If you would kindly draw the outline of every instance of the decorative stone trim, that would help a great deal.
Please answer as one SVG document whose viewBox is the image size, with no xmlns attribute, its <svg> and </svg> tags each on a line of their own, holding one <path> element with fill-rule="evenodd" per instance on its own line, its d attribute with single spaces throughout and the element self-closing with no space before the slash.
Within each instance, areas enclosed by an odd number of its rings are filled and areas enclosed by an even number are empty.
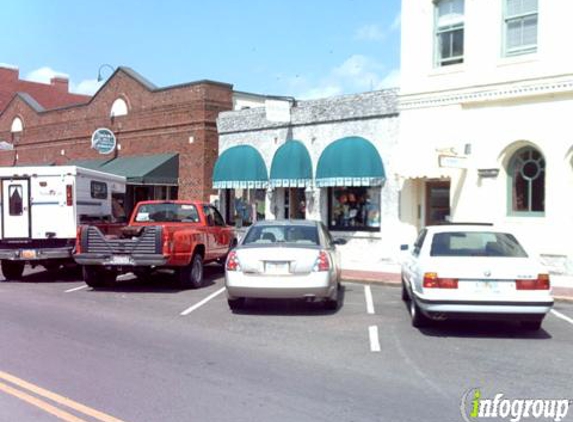
<svg viewBox="0 0 573 422">
<path fill-rule="evenodd" d="M 402 96 L 399 100 L 399 106 L 400 110 L 451 105 L 458 104 L 467 104 L 491 101 L 499 101 L 527 97 L 552 94 L 568 93 L 573 94 L 573 79 L 566 80 L 554 80 L 547 82 L 514 84 L 494 85 L 475 88 L 471 90 L 455 90 L 426 94 Z"/>
</svg>

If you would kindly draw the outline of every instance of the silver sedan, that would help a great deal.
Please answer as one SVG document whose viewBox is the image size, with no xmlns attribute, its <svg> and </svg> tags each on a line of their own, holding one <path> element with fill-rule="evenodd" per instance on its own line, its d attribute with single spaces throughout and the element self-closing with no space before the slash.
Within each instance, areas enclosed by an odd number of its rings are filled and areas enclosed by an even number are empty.
<svg viewBox="0 0 573 422">
<path fill-rule="evenodd" d="M 258 222 L 251 226 L 237 247 L 229 253 L 226 263 L 225 279 L 228 303 L 232 310 L 236 310 L 243 306 L 246 298 L 268 298 L 321 300 L 327 309 L 334 310 L 338 308 L 341 270 L 339 256 L 336 245 L 346 243 L 343 239 L 333 240 L 329 232 L 321 222 L 302 220 L 276 220 Z"/>
</svg>

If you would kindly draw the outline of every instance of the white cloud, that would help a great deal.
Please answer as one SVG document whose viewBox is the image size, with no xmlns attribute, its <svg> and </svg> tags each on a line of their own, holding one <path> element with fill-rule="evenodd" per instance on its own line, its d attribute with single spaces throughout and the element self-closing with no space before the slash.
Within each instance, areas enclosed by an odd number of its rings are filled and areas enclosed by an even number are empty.
<svg viewBox="0 0 573 422">
<path fill-rule="evenodd" d="M 104 80 L 98 82 L 97 79 L 86 79 L 77 84 L 71 82 L 70 88 L 70 92 L 86 95 L 92 95 L 96 93 L 106 81 Z"/>
<path fill-rule="evenodd" d="M 398 88 L 400 85 L 400 70 L 398 69 L 392 69 L 391 71 L 387 73 L 385 77 L 380 81 L 376 88 L 379 89 Z"/>
<path fill-rule="evenodd" d="M 49 67 L 46 66 L 32 71 L 27 74 L 24 79 L 35 82 L 49 84 L 53 77 L 61 77 L 70 78 L 66 73 L 58 72 Z"/>
<path fill-rule="evenodd" d="M 53 77 L 64 77 L 70 80 L 69 75 L 62 72 L 59 72 L 49 67 L 45 66 L 27 73 L 24 79 L 35 82 L 49 84 Z M 73 93 L 85 95 L 93 95 L 102 86 L 105 81 L 98 82 L 96 79 L 87 79 L 76 83 L 71 79 L 69 83 L 69 91 Z"/>
<path fill-rule="evenodd" d="M 297 97 L 303 99 L 311 99 L 322 98 L 335 95 L 363 92 L 382 89 L 391 88 L 399 86 L 399 69 L 394 69 L 388 70 L 383 64 L 369 57 L 361 55 L 353 55 L 346 60 L 340 65 L 330 70 L 325 77 L 315 83 L 305 80 L 306 89 L 299 85 L 296 87 L 292 86 L 293 90 L 299 92 Z"/>
<path fill-rule="evenodd" d="M 354 38 L 358 40 L 373 41 L 380 41 L 384 40 L 386 36 L 384 30 L 377 25 L 373 24 L 365 25 L 356 30 Z"/>
<path fill-rule="evenodd" d="M 390 27 L 390 31 L 395 31 L 400 29 L 401 27 L 401 13 L 398 13 L 394 19 Z"/>
</svg>

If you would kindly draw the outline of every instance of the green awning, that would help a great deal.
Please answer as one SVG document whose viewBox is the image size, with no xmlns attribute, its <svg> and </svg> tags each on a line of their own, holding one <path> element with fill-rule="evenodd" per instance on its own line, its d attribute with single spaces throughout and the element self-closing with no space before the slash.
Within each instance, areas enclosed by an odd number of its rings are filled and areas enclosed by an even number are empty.
<svg viewBox="0 0 573 422">
<path fill-rule="evenodd" d="M 126 177 L 128 184 L 135 185 L 171 185 L 175 186 L 178 184 L 179 164 L 179 156 L 175 153 L 164 154 L 144 156 L 131 156 L 119 157 L 109 160 L 81 160 L 75 161 L 69 164 L 118 175 Z"/>
<path fill-rule="evenodd" d="M 265 188 L 268 183 L 267 169 L 260 153 L 254 147 L 247 145 L 238 145 L 230 148 L 224 151 L 218 158 L 215 164 L 213 172 L 213 188 L 218 189 L 251 188 Z"/>
<path fill-rule="evenodd" d="M 289 140 L 278 149 L 273 157 L 270 174 L 270 178 L 269 182 L 272 187 L 306 187 L 312 185 L 312 162 L 308 151 L 302 142 L 295 140 Z"/>
<path fill-rule="evenodd" d="M 318 161 L 316 175 L 316 185 L 319 187 L 342 186 L 381 186 L 385 179 L 385 173 L 383 164 L 380 156 L 374 145 L 369 141 L 361 137 L 346 137 L 333 142 L 324 149 Z"/>
<path fill-rule="evenodd" d="M 93 170 L 100 170 L 100 167 L 104 165 L 108 160 L 76 160 L 71 162 L 70 161 L 70 165 L 76 166 Z"/>
</svg>

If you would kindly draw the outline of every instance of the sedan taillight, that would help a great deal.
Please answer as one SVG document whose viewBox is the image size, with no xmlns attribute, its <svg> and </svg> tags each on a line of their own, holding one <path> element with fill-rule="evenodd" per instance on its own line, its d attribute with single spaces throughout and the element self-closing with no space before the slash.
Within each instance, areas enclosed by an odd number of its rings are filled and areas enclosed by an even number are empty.
<svg viewBox="0 0 573 422">
<path fill-rule="evenodd" d="M 537 279 L 518 279 L 514 282 L 516 282 L 516 290 L 550 290 L 550 279 L 548 274 L 539 274 Z"/>
<path fill-rule="evenodd" d="M 431 288 L 454 289 L 458 289 L 458 279 L 452 278 L 442 278 L 438 277 L 437 273 L 429 272 L 425 273 L 424 272 L 423 285 L 424 288 Z"/>
<path fill-rule="evenodd" d="M 329 271 L 330 269 L 330 262 L 329 257 L 327 252 L 321 249 L 313 267 L 313 271 L 317 272 L 324 271 Z"/>
<path fill-rule="evenodd" d="M 231 251 L 228 255 L 226 263 L 226 270 L 229 271 L 240 271 L 241 269 L 239 260 L 236 252 L 235 251 Z"/>
</svg>

